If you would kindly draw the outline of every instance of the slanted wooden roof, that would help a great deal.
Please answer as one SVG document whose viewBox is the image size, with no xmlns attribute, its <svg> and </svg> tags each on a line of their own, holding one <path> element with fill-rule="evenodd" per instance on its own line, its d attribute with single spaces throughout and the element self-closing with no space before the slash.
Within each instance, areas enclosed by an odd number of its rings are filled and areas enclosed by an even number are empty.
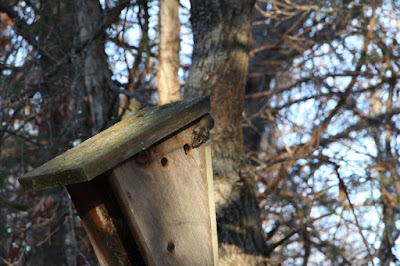
<svg viewBox="0 0 400 266">
<path fill-rule="evenodd" d="M 36 190 L 84 182 L 90 180 L 129 158 L 135 154 L 173 133 L 210 111 L 210 100 L 208 96 L 188 100 L 169 104 L 152 108 L 147 108 L 103 131 L 60 155 L 48 162 L 19 178 L 19 182 L 24 190 Z"/>
</svg>

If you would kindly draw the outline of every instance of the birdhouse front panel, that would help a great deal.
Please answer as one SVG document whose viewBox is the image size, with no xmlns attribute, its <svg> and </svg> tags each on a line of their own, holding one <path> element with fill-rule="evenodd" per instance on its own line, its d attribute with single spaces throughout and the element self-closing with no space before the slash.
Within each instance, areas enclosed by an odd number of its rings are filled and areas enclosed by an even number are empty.
<svg viewBox="0 0 400 266">
<path fill-rule="evenodd" d="M 214 204 L 213 199 L 211 159 L 209 144 L 205 143 L 193 149 L 192 143 L 194 129 L 201 123 L 199 122 L 165 139 L 146 150 L 140 152 L 114 169 L 110 181 L 118 196 L 134 236 L 144 258 L 149 265 L 211 265 L 216 264 L 217 248 Z"/>
</svg>

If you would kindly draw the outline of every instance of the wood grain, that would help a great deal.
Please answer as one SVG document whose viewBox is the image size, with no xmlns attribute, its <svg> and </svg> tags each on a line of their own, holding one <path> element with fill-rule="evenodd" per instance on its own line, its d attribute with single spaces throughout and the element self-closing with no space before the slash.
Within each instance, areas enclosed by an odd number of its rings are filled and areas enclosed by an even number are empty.
<svg viewBox="0 0 400 266">
<path fill-rule="evenodd" d="M 108 182 L 108 171 L 90 181 L 76 184 L 68 185 L 67 188 L 73 202 L 91 242 L 100 265 L 118 266 L 122 265 L 126 266 L 133 265 L 137 266 L 145 264 L 141 255 L 135 243 L 136 243 L 131 233 L 128 225 L 119 207 L 114 194 Z"/>
<path fill-rule="evenodd" d="M 211 158 L 210 149 L 206 144 L 194 149 L 190 148 L 193 126 L 171 137 L 148 150 L 141 153 L 117 167 L 113 171 L 113 175 L 110 181 L 118 196 L 124 212 L 143 257 L 148 265 L 217 265 L 217 246 L 215 214 L 213 196 Z"/>
</svg>

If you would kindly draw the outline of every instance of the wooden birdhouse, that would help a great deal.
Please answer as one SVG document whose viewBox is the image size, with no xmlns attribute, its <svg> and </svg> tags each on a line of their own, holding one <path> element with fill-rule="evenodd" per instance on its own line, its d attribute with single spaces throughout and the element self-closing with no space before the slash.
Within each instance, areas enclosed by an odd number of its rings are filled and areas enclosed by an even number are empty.
<svg viewBox="0 0 400 266">
<path fill-rule="evenodd" d="M 99 262 L 104 265 L 217 265 L 217 243 L 212 171 L 210 147 L 208 143 L 193 144 L 194 135 L 201 122 L 210 110 L 210 97 L 201 97 L 191 100 L 145 109 L 105 130 L 23 176 L 19 181 L 24 190 L 37 190 L 61 186 L 66 186 L 73 202 L 93 245 Z"/>
</svg>

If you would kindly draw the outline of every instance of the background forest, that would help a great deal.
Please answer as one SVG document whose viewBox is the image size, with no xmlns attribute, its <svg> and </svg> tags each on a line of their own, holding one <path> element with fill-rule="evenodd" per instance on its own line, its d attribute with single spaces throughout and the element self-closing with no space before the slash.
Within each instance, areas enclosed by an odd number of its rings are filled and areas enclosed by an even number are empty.
<svg viewBox="0 0 400 266">
<path fill-rule="evenodd" d="M 216 126 L 211 132 L 220 265 L 400 265 L 400 82 L 400 2 L 395 0 L 335 0 L 190 0 L 148 0 L 0 0 L 0 265 L 98 265 L 97 260 L 65 188 L 23 193 L 17 181 L 18 177 L 144 107 L 210 94 Z"/>
</svg>

